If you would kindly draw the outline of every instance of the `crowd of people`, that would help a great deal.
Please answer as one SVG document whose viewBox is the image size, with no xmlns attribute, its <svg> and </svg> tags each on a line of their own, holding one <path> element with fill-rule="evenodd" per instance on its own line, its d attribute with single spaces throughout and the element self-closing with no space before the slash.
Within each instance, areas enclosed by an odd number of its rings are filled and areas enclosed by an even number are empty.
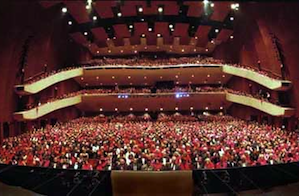
<svg viewBox="0 0 299 196">
<path fill-rule="evenodd" d="M 0 151 L 0 163 L 6 164 L 68 169 L 99 170 L 138 170 L 147 171 L 180 170 L 212 169 L 236 167 L 243 167 L 295 162 L 299 160 L 299 141 L 298 133 L 285 131 L 268 125 L 262 125 L 233 118 L 229 116 L 207 116 L 198 118 L 193 116 L 183 116 L 179 114 L 171 116 L 165 114 L 159 116 L 155 121 L 150 118 L 139 118 L 133 115 L 121 117 L 108 117 L 102 116 L 76 119 L 65 123 L 58 123 L 54 126 L 47 126 L 39 130 L 34 130 L 18 136 L 5 139 L 2 144 Z"/>
<path fill-rule="evenodd" d="M 113 95 L 118 96 L 122 96 L 135 94 L 166 93 L 190 93 L 217 92 L 227 92 L 239 95 L 241 95 L 258 99 L 265 102 L 269 102 L 274 104 L 278 104 L 277 101 L 273 100 L 269 97 L 268 99 L 264 97 L 259 94 L 254 94 L 254 95 L 244 92 L 230 89 L 220 86 L 222 87 L 200 86 L 190 86 L 190 85 L 186 87 L 181 86 L 177 86 L 173 88 L 166 88 L 156 89 L 154 93 L 151 88 L 144 88 L 146 87 L 140 88 L 131 87 L 129 88 L 120 88 L 117 86 L 113 88 L 87 89 L 81 90 L 74 92 L 66 94 L 61 95 L 56 97 L 53 97 L 47 100 L 41 100 L 40 99 L 38 103 L 28 103 L 26 106 L 27 109 L 31 109 L 41 105 L 59 100 L 72 97 L 79 95 L 113 94 Z"/>
<path fill-rule="evenodd" d="M 161 58 L 155 59 L 143 58 L 139 58 L 111 58 L 93 59 L 89 61 L 78 64 L 80 65 L 75 66 L 48 72 L 45 72 L 35 77 L 33 77 L 26 81 L 27 84 L 33 83 L 37 81 L 42 79 L 60 72 L 74 69 L 80 67 L 104 66 L 120 66 L 124 65 L 129 66 L 160 66 L 174 65 L 195 64 L 203 64 L 207 65 L 216 64 L 225 64 L 233 66 L 251 70 L 259 73 L 266 76 L 276 79 L 282 79 L 279 77 L 269 72 L 261 70 L 257 68 L 242 65 L 238 64 L 225 63 L 223 60 L 215 59 L 211 57 L 191 57 L 169 58 Z"/>
</svg>

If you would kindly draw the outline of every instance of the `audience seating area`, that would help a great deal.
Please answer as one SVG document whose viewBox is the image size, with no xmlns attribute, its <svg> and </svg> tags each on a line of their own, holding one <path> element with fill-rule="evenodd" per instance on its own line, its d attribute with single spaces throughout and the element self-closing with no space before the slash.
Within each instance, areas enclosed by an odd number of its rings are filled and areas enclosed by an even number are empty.
<svg viewBox="0 0 299 196">
<path fill-rule="evenodd" d="M 54 126 L 48 126 L 43 129 L 31 131 L 18 136 L 5 139 L 0 150 L 0 163 L 18 165 L 70 169 L 97 170 L 137 170 L 150 171 L 211 169 L 235 167 L 243 167 L 294 162 L 299 160 L 299 150 L 298 133 L 285 131 L 277 128 L 236 119 L 230 116 L 202 116 L 198 118 L 193 116 L 183 116 L 177 113 L 173 115 L 160 114 L 157 120 L 152 120 L 149 115 L 137 117 L 132 114 L 127 116 L 109 117 L 101 116 L 77 119 L 64 123 L 59 123 Z"/>
</svg>

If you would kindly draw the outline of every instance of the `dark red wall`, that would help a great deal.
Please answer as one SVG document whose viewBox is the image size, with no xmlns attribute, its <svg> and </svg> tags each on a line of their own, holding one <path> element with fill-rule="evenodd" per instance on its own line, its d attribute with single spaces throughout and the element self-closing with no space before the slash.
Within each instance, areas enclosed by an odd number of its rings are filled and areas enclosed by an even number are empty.
<svg viewBox="0 0 299 196">
<path fill-rule="evenodd" d="M 38 2 L 34 1 L 2 1 L 0 8 L 0 29 L 1 27 L 0 35 L 1 45 L 0 60 L 0 76 L 1 80 L 0 85 L 0 122 L 2 132 L 3 130 L 3 122 L 10 122 L 12 130 L 14 124 L 12 116 L 13 112 L 17 109 L 17 96 L 14 92 L 14 85 L 20 83 L 16 78 L 16 74 L 18 70 L 23 44 L 29 35 L 33 35 L 34 36 L 29 47 L 27 66 L 25 69 L 25 78 L 32 76 L 44 70 L 44 64 L 47 64 L 49 71 L 57 69 L 72 64 L 89 57 L 89 53 L 82 47 L 71 41 L 68 35 L 68 27 L 66 19 L 62 17 L 60 5 L 45 10 Z M 0 133 L 0 141 L 2 135 Z"/>
</svg>

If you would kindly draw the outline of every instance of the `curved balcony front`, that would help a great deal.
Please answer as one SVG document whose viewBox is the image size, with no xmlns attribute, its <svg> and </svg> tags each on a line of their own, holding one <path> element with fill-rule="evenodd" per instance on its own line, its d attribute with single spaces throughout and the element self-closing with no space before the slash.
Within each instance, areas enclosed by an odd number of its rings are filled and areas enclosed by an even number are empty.
<svg viewBox="0 0 299 196">
<path fill-rule="evenodd" d="M 217 64 L 178 64 L 180 65 L 150 66 L 139 66 L 117 65 L 91 66 L 84 67 L 71 69 L 66 71 L 62 71 L 51 75 L 31 83 L 22 85 L 16 85 L 15 88 L 16 92 L 20 94 L 34 94 L 39 92 L 55 84 L 72 78 L 76 78 L 79 83 L 81 83 L 80 78 L 83 77 L 90 80 L 96 80 L 94 76 L 103 75 L 104 72 L 110 72 L 107 70 L 114 71 L 114 72 L 111 76 L 119 77 L 123 77 L 122 74 L 126 74 L 125 78 L 129 75 L 140 75 L 139 71 L 142 71 L 142 75 L 154 76 L 152 78 L 158 80 L 161 75 L 163 78 L 167 78 L 167 73 L 170 71 L 177 72 L 177 69 L 181 69 L 182 75 L 192 73 L 193 75 L 195 68 L 200 68 L 198 73 L 202 79 L 208 75 L 218 74 L 218 78 L 221 78 L 224 73 L 229 77 L 222 78 L 223 82 L 227 82 L 230 76 L 235 76 L 245 78 L 268 88 L 272 90 L 281 90 L 279 91 L 288 90 L 291 86 L 291 81 L 276 79 L 267 76 L 255 71 L 241 67 L 237 67 L 229 65 Z M 131 80 L 135 83 L 144 83 L 143 76 L 138 79 Z M 195 82 L 203 83 L 204 81 L 199 80 Z M 117 72 L 116 71 L 117 69 L 122 70 Z M 205 74 L 204 76 L 200 75 L 201 74 Z M 99 80 L 95 81 L 99 83 Z"/>
<path fill-rule="evenodd" d="M 289 108 L 276 105 L 272 103 L 248 96 L 235 94 L 224 90 L 225 91 L 209 92 L 194 92 L 176 93 L 172 92 L 168 93 L 102 93 L 89 94 L 83 93 L 75 96 L 54 101 L 41 105 L 29 110 L 15 113 L 14 114 L 15 119 L 20 121 L 25 120 L 34 120 L 46 115 L 57 110 L 71 106 L 75 106 L 82 111 L 103 112 L 108 112 L 119 111 L 123 112 L 132 111 L 139 112 L 156 111 L 195 110 L 220 110 L 228 108 L 231 103 L 235 103 L 254 108 L 273 116 L 281 116 L 288 117 L 293 115 L 295 111 L 293 108 Z"/>
<path fill-rule="evenodd" d="M 15 87 L 15 91 L 19 94 L 35 94 L 53 85 L 58 83 L 72 78 L 79 77 L 83 75 L 83 68 L 75 68 L 77 69 L 73 69 L 59 72 L 56 73 L 36 81 L 28 84 L 20 85 L 16 85 Z"/>
<path fill-rule="evenodd" d="M 72 106 L 73 106 L 80 103 L 82 100 L 81 94 L 76 96 L 58 100 L 44 104 L 41 105 L 26 111 L 18 112 L 14 113 L 14 117 L 15 119 L 20 121 L 25 120 L 32 120 L 37 119 L 57 110 Z"/>
<path fill-rule="evenodd" d="M 274 90 L 281 90 L 279 91 L 288 90 L 291 86 L 291 81 L 276 79 L 272 78 L 249 69 L 238 67 L 233 66 L 229 65 L 223 65 L 222 69 L 224 73 L 240 77 L 245 78 L 261 85 L 269 89 Z"/>
<path fill-rule="evenodd" d="M 295 111 L 294 108 L 289 108 L 276 105 L 272 103 L 255 98 L 247 96 L 241 95 L 236 94 L 227 92 L 226 95 L 226 100 L 231 102 L 251 107 L 256 109 L 273 116 L 280 116 L 289 117 L 293 115 L 294 115 Z"/>
</svg>

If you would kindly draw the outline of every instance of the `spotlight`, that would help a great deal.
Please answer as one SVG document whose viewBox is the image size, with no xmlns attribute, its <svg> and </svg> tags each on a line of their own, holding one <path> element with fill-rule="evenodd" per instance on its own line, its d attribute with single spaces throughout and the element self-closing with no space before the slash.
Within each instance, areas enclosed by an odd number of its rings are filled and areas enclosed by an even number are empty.
<svg viewBox="0 0 299 196">
<path fill-rule="evenodd" d="M 230 39 L 233 39 L 235 37 L 232 35 L 231 34 Z"/>
<path fill-rule="evenodd" d="M 151 33 L 152 29 L 153 28 L 148 28 L 148 32 L 149 30 Z"/>
<path fill-rule="evenodd" d="M 172 29 L 173 28 L 173 24 L 169 24 L 169 28 Z"/>
<path fill-rule="evenodd" d="M 214 3 L 210 3 L 212 4 L 209 6 L 214 7 Z"/>
<path fill-rule="evenodd" d="M 209 50 L 207 47 L 205 51 L 208 52 Z"/>
<path fill-rule="evenodd" d="M 158 10 L 159 13 L 162 13 L 163 11 L 163 7 L 159 7 Z"/>
<path fill-rule="evenodd" d="M 63 13 L 67 13 L 67 11 L 68 11 L 66 7 L 63 7 L 62 10 Z"/>
<path fill-rule="evenodd" d="M 220 109 L 221 110 L 224 108 L 221 106 Z"/>
<path fill-rule="evenodd" d="M 100 107 L 100 111 L 103 111 L 102 107 L 101 109 Z"/>
<path fill-rule="evenodd" d="M 118 111 L 118 108 L 115 108 L 115 111 Z"/>
<path fill-rule="evenodd" d="M 185 50 L 183 49 L 180 51 L 185 52 Z"/>
<path fill-rule="evenodd" d="M 210 74 L 208 74 L 207 77 L 210 77 Z"/>
<path fill-rule="evenodd" d="M 206 110 L 210 109 L 208 108 L 210 107 L 205 107 Z"/>
<path fill-rule="evenodd" d="M 145 34 L 143 34 L 140 36 L 144 38 L 145 36 Z"/>
<path fill-rule="evenodd" d="M 161 37 L 161 34 L 157 34 L 157 37 Z"/>
<path fill-rule="evenodd" d="M 86 5 L 86 9 L 88 10 L 92 7 L 90 5 Z"/>
<path fill-rule="evenodd" d="M 215 29 L 215 33 L 218 33 L 219 31 L 219 29 Z"/>
<path fill-rule="evenodd" d="M 233 21 L 234 19 L 234 17 L 230 17 L 230 21 Z"/>
<path fill-rule="evenodd" d="M 163 111 L 163 108 L 161 106 L 160 111 Z"/>
<path fill-rule="evenodd" d="M 130 108 L 130 111 L 133 111 L 133 108 Z"/>
<path fill-rule="evenodd" d="M 175 107 L 176 112 L 178 109 L 178 107 Z"/>
<path fill-rule="evenodd" d="M 195 108 L 191 107 L 190 106 L 190 110 L 193 110 Z"/>
<path fill-rule="evenodd" d="M 143 12 L 143 8 L 141 7 L 139 7 L 138 10 L 138 12 L 142 13 Z"/>
<path fill-rule="evenodd" d="M 101 53 L 99 52 L 101 51 L 97 51 L 97 54 Z"/>
<path fill-rule="evenodd" d="M 128 79 L 131 79 L 131 76 L 128 76 Z"/>
<path fill-rule="evenodd" d="M 204 0 L 203 2 L 204 4 L 208 4 L 210 2 L 208 0 Z"/>
<path fill-rule="evenodd" d="M 129 25 L 129 28 L 132 29 L 133 27 L 133 25 Z"/>
<path fill-rule="evenodd" d="M 148 108 L 145 108 L 145 111 L 148 111 Z"/>
<path fill-rule="evenodd" d="M 93 16 L 93 20 L 96 21 L 97 20 L 97 16 Z"/>
<path fill-rule="evenodd" d="M 68 21 L 68 25 L 72 25 L 72 21 Z"/>
<path fill-rule="evenodd" d="M 84 35 L 87 36 L 88 34 L 88 32 L 84 32 Z"/>
<path fill-rule="evenodd" d="M 118 15 L 116 16 L 121 17 L 122 15 L 122 13 L 120 12 L 116 14 Z"/>
</svg>

